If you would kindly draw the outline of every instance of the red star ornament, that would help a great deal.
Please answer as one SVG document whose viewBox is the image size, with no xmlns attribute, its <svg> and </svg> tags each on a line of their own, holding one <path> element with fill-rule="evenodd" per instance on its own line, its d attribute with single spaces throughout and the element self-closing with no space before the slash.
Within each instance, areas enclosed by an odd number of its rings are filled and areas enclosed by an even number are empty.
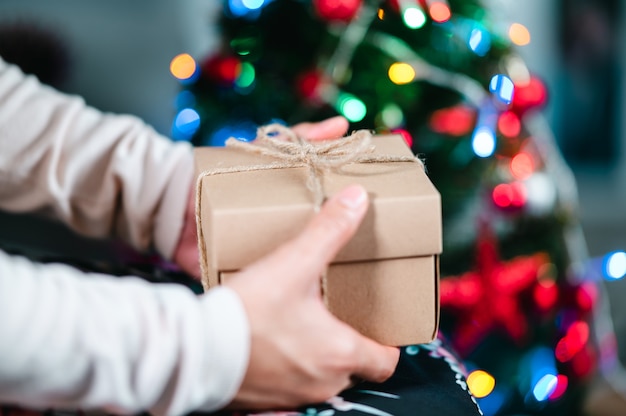
<svg viewBox="0 0 626 416">
<path fill-rule="evenodd" d="M 496 330 L 504 331 L 515 343 L 521 344 L 528 332 L 527 317 L 521 305 L 521 294 L 538 284 L 538 277 L 542 267 L 549 263 L 549 257 L 544 253 L 538 253 L 531 256 L 521 256 L 505 262 L 500 260 L 494 237 L 490 230 L 484 229 L 477 244 L 477 266 L 475 271 L 471 271 L 458 276 L 446 277 L 440 281 L 440 301 L 442 309 L 456 312 L 458 317 L 451 339 L 457 350 L 464 357 L 469 355 L 487 335 Z"/>
</svg>

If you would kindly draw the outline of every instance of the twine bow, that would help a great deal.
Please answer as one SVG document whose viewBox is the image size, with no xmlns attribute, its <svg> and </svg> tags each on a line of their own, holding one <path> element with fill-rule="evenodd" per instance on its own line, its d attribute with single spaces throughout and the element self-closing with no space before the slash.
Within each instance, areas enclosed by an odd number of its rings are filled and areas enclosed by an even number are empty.
<svg viewBox="0 0 626 416">
<path fill-rule="evenodd" d="M 359 130 L 344 138 L 316 143 L 308 141 L 296 135 L 294 131 L 289 128 L 279 124 L 272 124 L 258 128 L 256 139 L 252 142 L 244 142 L 230 137 L 226 142 L 226 146 L 251 153 L 272 157 L 272 162 L 258 165 L 238 166 L 223 168 L 217 168 L 206 170 L 199 174 L 196 185 L 196 219 L 201 270 L 203 278 L 208 275 L 209 269 L 205 243 L 201 223 L 201 195 L 203 178 L 218 174 L 301 167 L 308 167 L 309 173 L 306 185 L 313 193 L 315 210 L 319 211 L 325 198 L 322 180 L 324 172 L 331 171 L 340 171 L 343 166 L 352 163 L 417 162 L 423 165 L 419 159 L 413 156 L 400 156 L 378 155 L 372 154 L 375 148 L 372 142 L 372 133 L 366 130 Z M 326 273 L 322 278 L 322 293 L 326 302 Z"/>
</svg>

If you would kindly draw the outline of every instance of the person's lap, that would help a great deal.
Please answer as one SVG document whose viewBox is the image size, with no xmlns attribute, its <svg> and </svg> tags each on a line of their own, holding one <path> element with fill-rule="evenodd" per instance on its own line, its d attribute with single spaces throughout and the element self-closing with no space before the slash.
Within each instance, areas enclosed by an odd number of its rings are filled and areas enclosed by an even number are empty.
<svg viewBox="0 0 626 416">
<path fill-rule="evenodd" d="M 374 415 L 378 416 L 401 415 L 439 416 L 456 415 L 482 415 L 466 384 L 463 365 L 445 346 L 440 338 L 431 343 L 417 346 L 402 347 L 398 368 L 390 379 L 381 384 L 362 382 L 324 403 L 305 407 L 292 411 L 251 413 L 247 412 L 217 412 L 212 416 L 331 416 L 339 413 L 349 415 Z"/>
</svg>

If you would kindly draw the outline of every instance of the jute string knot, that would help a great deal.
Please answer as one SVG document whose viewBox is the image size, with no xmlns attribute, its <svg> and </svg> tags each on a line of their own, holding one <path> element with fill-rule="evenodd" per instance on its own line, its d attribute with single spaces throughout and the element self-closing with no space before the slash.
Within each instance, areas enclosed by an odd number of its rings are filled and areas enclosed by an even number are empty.
<svg viewBox="0 0 626 416">
<path fill-rule="evenodd" d="M 252 142 L 243 142 L 234 138 L 228 139 L 225 145 L 248 152 L 271 157 L 283 163 L 278 166 L 284 168 L 306 166 L 309 172 L 306 185 L 313 193 L 316 212 L 320 208 L 324 200 L 325 196 L 322 184 L 322 178 L 325 171 L 340 171 L 343 166 L 363 158 L 374 151 L 370 132 L 365 130 L 357 131 L 347 137 L 336 140 L 314 143 L 299 136 L 291 129 L 279 124 L 272 124 L 260 127 L 257 131 L 257 138 Z"/>
<path fill-rule="evenodd" d="M 273 161 L 263 164 L 238 166 L 223 168 L 218 167 L 204 171 L 198 175 L 196 186 L 196 219 L 201 271 L 204 279 L 209 273 L 208 260 L 201 222 L 202 178 L 218 174 L 301 167 L 307 167 L 309 172 L 306 185 L 312 192 L 314 199 L 314 209 L 319 212 L 325 198 L 322 179 L 325 172 L 330 171 L 340 172 L 343 167 L 351 163 L 417 162 L 424 166 L 419 159 L 413 156 L 400 156 L 378 155 L 373 154 L 375 148 L 372 142 L 372 132 L 365 130 L 359 130 L 346 137 L 340 139 L 320 142 L 311 142 L 299 136 L 291 129 L 280 124 L 271 124 L 258 128 L 256 139 L 252 142 L 246 142 L 230 137 L 226 142 L 226 146 L 250 153 L 271 157 Z M 322 283 L 322 292 L 325 293 L 326 280 L 324 276 Z"/>
</svg>

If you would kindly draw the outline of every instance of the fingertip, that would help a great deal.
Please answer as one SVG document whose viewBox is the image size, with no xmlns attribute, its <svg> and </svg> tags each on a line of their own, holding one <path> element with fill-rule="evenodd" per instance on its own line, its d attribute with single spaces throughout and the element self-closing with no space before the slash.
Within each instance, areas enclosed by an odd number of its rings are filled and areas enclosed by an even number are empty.
<svg viewBox="0 0 626 416">
<path fill-rule="evenodd" d="M 305 122 L 299 123 L 293 126 L 292 131 L 297 135 L 309 141 L 325 141 L 339 138 L 345 135 L 349 127 L 349 122 L 344 116 L 339 115 L 316 122 Z"/>
<path fill-rule="evenodd" d="M 368 199 L 367 191 L 363 187 L 359 185 L 351 185 L 338 193 L 336 197 L 337 201 L 346 208 L 350 210 L 358 210 L 362 209 L 365 205 Z"/>
<path fill-rule="evenodd" d="M 400 356 L 400 352 L 399 348 L 382 345 L 370 339 L 366 339 L 363 349 L 363 354 L 361 354 L 360 367 L 355 370 L 355 375 L 365 380 L 378 383 L 382 383 L 391 377 L 394 373 L 398 364 Z"/>
<path fill-rule="evenodd" d="M 344 135 L 348 130 L 349 126 L 349 122 L 345 117 L 341 115 L 337 115 L 328 119 L 329 123 L 333 123 L 338 131 L 341 131 L 341 135 Z"/>
</svg>

